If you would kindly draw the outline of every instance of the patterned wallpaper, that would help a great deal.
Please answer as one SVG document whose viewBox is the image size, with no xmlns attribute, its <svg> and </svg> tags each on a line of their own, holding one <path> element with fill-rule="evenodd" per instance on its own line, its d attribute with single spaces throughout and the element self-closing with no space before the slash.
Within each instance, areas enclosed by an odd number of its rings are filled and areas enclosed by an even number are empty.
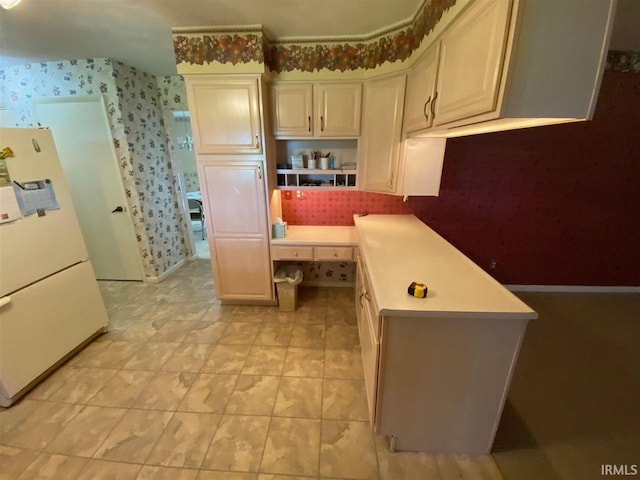
<svg viewBox="0 0 640 480">
<path fill-rule="evenodd" d="M 640 124 L 640 75 L 607 71 L 604 76 L 594 121 L 543 127 L 448 139 L 440 197 L 412 197 L 405 204 L 400 197 L 362 192 L 305 192 L 301 200 L 282 192 L 283 217 L 289 224 L 332 225 L 353 225 L 352 214 L 362 212 L 415 214 L 483 268 L 488 269 L 491 260 L 497 262 L 496 270 L 487 270 L 502 283 L 510 284 L 551 285 L 640 285 L 640 224 L 637 211 L 640 204 L 640 141 L 636 127 Z"/>
<path fill-rule="evenodd" d="M 104 94 L 110 126 L 127 196 L 146 276 L 155 277 L 168 270 L 186 255 L 184 243 L 176 217 L 174 189 L 171 185 L 171 162 L 168 153 L 158 101 L 158 93 L 154 78 L 110 59 L 85 59 L 36 64 L 0 69 L 0 101 L 12 111 L 16 126 L 32 126 L 38 123 L 33 99 L 47 97 Z"/>
<path fill-rule="evenodd" d="M 418 48 L 423 39 L 436 25 L 446 10 L 455 5 L 456 0 L 428 0 L 423 3 L 410 23 L 393 30 L 377 35 L 365 41 L 349 42 L 337 42 L 333 40 L 307 42 L 297 41 L 284 43 L 269 40 L 263 32 L 241 32 L 217 31 L 202 29 L 174 29 L 174 48 L 177 64 L 185 63 L 199 65 L 214 62 L 235 64 L 256 61 L 265 64 L 272 72 L 295 71 L 313 72 L 324 69 L 339 71 L 363 69 L 372 69 L 386 62 L 404 61 Z"/>
<path fill-rule="evenodd" d="M 281 265 L 297 265 L 301 267 L 303 274 L 302 285 L 329 286 L 354 286 L 356 279 L 356 262 L 277 262 Z"/>
<path fill-rule="evenodd" d="M 612 50 L 608 52 L 607 58 L 606 69 L 626 73 L 640 73 L 640 52 L 620 51 Z"/>
<path fill-rule="evenodd" d="M 155 264 L 157 274 L 162 274 L 186 256 L 184 229 L 186 225 L 179 209 L 176 172 L 173 167 L 163 115 L 160 104 L 158 88 L 155 77 L 118 62 L 114 62 L 114 74 L 125 132 L 128 142 L 128 147 L 134 169 L 133 173 L 145 221 L 146 231 L 151 248 L 150 253 Z"/>
<path fill-rule="evenodd" d="M 186 95 L 186 89 L 183 76 L 178 75 L 174 75 L 172 76 L 156 77 L 157 85 L 159 90 L 161 105 L 163 109 L 169 110 L 188 111 L 188 105 Z"/>
<path fill-rule="evenodd" d="M 196 172 L 185 172 L 183 176 L 184 176 L 185 186 L 188 192 L 199 191 L 200 189 L 198 173 Z"/>
</svg>

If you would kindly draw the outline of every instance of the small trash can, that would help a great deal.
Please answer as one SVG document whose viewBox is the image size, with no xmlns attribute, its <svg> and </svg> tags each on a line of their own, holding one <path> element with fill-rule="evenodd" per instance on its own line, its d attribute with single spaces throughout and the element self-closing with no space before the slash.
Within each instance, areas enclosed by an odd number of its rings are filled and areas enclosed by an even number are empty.
<svg viewBox="0 0 640 480">
<path fill-rule="evenodd" d="M 278 270 L 274 278 L 276 285 L 280 311 L 291 312 L 296 311 L 298 285 L 303 281 L 303 275 L 301 267 L 296 265 L 282 265 Z"/>
</svg>

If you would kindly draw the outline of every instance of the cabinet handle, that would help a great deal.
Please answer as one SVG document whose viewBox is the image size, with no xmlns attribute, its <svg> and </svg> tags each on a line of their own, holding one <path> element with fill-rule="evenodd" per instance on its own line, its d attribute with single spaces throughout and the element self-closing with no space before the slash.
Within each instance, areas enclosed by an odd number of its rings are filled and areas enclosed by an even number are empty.
<svg viewBox="0 0 640 480">
<path fill-rule="evenodd" d="M 255 137 L 255 148 L 258 149 L 259 149 L 259 137 L 257 134 Z"/>
<path fill-rule="evenodd" d="M 322 133 L 324 130 L 324 120 L 323 116 L 320 117 L 321 123 L 321 127 L 320 129 Z"/>
<path fill-rule="evenodd" d="M 338 257 L 338 253 L 336 252 L 334 252 L 334 257 L 338 258 L 336 257 Z"/>
<path fill-rule="evenodd" d="M 393 188 L 394 184 L 394 172 L 391 172 L 390 178 L 389 181 L 389 187 L 392 188 Z"/>
<path fill-rule="evenodd" d="M 308 116 L 308 131 L 311 132 L 311 116 Z"/>
<path fill-rule="evenodd" d="M 432 116 L 432 120 L 435 120 L 435 103 L 438 96 L 438 92 L 436 92 L 431 102 L 431 108 L 430 108 Z"/>
<path fill-rule="evenodd" d="M 293 252 L 293 255 L 296 257 L 298 257 L 298 252 Z"/>
<path fill-rule="evenodd" d="M 427 108 L 431 102 L 431 97 L 430 95 L 424 105 L 423 112 L 424 115 L 427 122 L 429 121 L 429 112 L 428 114 Z"/>
<path fill-rule="evenodd" d="M 262 170 L 262 166 L 260 165 L 258 165 L 258 176 L 261 181 L 263 177 Z"/>
<path fill-rule="evenodd" d="M 359 303 L 361 308 L 364 308 L 364 305 L 362 303 L 362 299 L 364 295 L 364 293 L 361 293 L 359 297 Z"/>
<path fill-rule="evenodd" d="M 364 296 L 367 301 L 371 301 L 371 298 L 368 291 L 366 291 L 365 293 L 364 291 Z"/>
</svg>

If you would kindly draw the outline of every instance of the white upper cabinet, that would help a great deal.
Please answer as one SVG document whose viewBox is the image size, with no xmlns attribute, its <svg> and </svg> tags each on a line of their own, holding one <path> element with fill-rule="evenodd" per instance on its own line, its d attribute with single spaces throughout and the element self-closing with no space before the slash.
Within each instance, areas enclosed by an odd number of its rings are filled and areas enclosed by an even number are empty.
<svg viewBox="0 0 640 480">
<path fill-rule="evenodd" d="M 407 92 L 405 104 L 404 127 L 405 132 L 412 132 L 430 127 L 433 122 L 432 100 L 434 99 L 436 91 L 436 78 L 438 65 L 440 42 L 432 47 L 415 63 L 413 67 L 409 72 L 407 80 Z"/>
<path fill-rule="evenodd" d="M 187 93 L 190 110 L 195 149 L 198 154 L 262 154 L 262 138 L 259 79 L 256 77 L 228 78 L 217 76 L 199 76 L 195 78 L 186 78 Z"/>
<path fill-rule="evenodd" d="M 274 120 L 274 130 L 276 135 L 285 136 L 308 137 L 313 136 L 312 123 L 312 113 L 313 90 L 312 84 L 275 84 L 272 88 L 273 98 Z"/>
<path fill-rule="evenodd" d="M 361 190 L 407 196 L 437 196 L 439 192 L 446 142 L 446 138 L 411 138 L 402 140 L 402 128 L 405 82 L 405 74 L 366 81 L 364 88 L 362 135 L 360 140 L 359 185 Z"/>
<path fill-rule="evenodd" d="M 317 136 L 324 137 L 336 137 L 340 136 L 353 137 L 360 135 L 362 83 L 337 83 L 335 84 L 318 84 L 314 86 L 315 102 L 315 131 Z"/>
<path fill-rule="evenodd" d="M 435 96 L 432 101 L 435 113 L 434 124 L 438 125 L 496 110 L 499 83 L 503 65 L 511 6 L 509 1 L 501 0 L 484 0 L 473 3 L 461 18 L 453 24 L 443 37 L 440 49 L 440 65 Z"/>
<path fill-rule="evenodd" d="M 338 83 L 280 83 L 272 85 L 273 121 L 275 136 L 281 138 L 314 137 L 341 138 L 354 138 L 360 135 L 362 84 L 358 82 L 342 82 Z"/>
<path fill-rule="evenodd" d="M 592 119 L 604 68 L 615 8 L 615 0 L 587 1 L 565 0 L 543 1 L 505 0 L 472 0 L 459 16 L 451 22 L 410 70 L 409 77 L 404 132 L 411 135 L 450 137 Z"/>
<path fill-rule="evenodd" d="M 399 76 L 389 77 L 367 81 L 364 88 L 363 117 L 362 136 L 360 142 L 360 174 L 359 178 L 361 190 L 386 193 L 395 193 L 398 176 L 398 164 L 400 152 L 405 84 L 405 74 Z"/>
</svg>

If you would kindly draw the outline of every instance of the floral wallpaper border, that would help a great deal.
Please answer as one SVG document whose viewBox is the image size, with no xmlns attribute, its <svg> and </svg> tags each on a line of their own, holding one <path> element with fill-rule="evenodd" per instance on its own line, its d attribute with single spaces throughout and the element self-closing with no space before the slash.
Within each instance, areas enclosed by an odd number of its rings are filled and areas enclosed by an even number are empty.
<svg viewBox="0 0 640 480">
<path fill-rule="evenodd" d="M 173 40 L 177 65 L 183 62 L 199 65 L 216 61 L 222 63 L 229 63 L 233 65 L 255 61 L 264 64 L 264 46 L 265 38 L 262 32 L 242 33 L 211 33 L 205 34 L 190 33 L 182 35 L 174 35 Z"/>
<path fill-rule="evenodd" d="M 457 0 L 427 0 L 421 6 L 412 20 L 406 25 L 363 41 L 338 43 L 330 40 L 311 43 L 302 41 L 284 42 L 270 41 L 263 32 L 237 32 L 212 30 L 174 29 L 174 48 L 177 65 L 184 62 L 194 65 L 202 65 L 206 62 L 230 63 L 234 65 L 254 61 L 265 64 L 272 71 L 277 73 L 296 70 L 311 72 L 325 69 L 344 72 L 345 70 L 372 69 L 386 62 L 404 61 L 418 48 L 424 38 L 435 26 L 447 10 L 455 4 Z"/>
<path fill-rule="evenodd" d="M 606 70 L 624 73 L 640 73 L 640 52 L 610 50 L 607 55 Z"/>
</svg>

